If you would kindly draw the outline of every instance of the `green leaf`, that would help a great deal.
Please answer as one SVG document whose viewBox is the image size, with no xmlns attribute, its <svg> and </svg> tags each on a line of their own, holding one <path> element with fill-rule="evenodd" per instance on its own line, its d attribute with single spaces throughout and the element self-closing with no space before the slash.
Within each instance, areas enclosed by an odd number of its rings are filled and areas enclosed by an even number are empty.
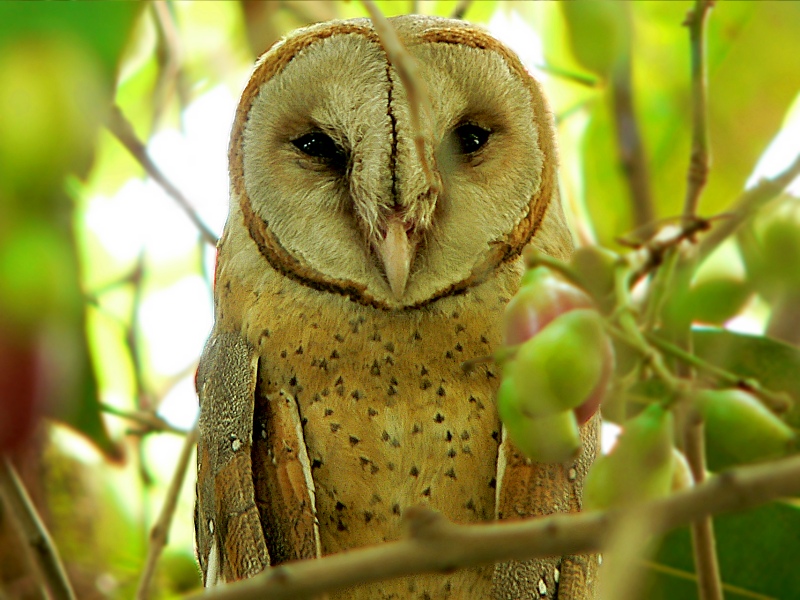
<svg viewBox="0 0 800 600">
<path fill-rule="evenodd" d="M 721 574 L 725 587 L 725 597 L 730 600 L 760 598 L 794 599 L 800 587 L 800 573 L 792 558 L 800 555 L 800 509 L 790 504 L 775 502 L 744 513 L 714 518 L 714 523 Z M 646 590 L 641 597 L 653 600 L 675 599 L 690 600 L 698 597 L 689 529 L 683 528 L 666 535 L 654 560 L 656 564 Z"/>
</svg>

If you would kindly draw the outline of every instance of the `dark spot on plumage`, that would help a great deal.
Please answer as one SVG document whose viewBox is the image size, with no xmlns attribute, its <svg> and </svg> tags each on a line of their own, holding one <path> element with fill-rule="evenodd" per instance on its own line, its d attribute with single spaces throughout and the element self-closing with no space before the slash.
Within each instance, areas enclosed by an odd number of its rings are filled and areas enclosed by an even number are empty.
<svg viewBox="0 0 800 600">
<path fill-rule="evenodd" d="M 456 475 L 454 469 L 455 468 L 449 468 L 445 473 L 446 476 L 451 478 L 456 479 Z"/>
<path fill-rule="evenodd" d="M 316 358 L 312 360 L 311 365 L 312 367 L 317 366 L 318 362 Z"/>
<path fill-rule="evenodd" d="M 270 330 L 268 329 L 263 329 L 260 335 L 261 338 L 269 338 L 270 336 Z"/>
<path fill-rule="evenodd" d="M 453 355 L 452 351 L 450 351 L 448 350 L 445 354 L 445 358 L 450 359 L 452 359 L 454 355 Z"/>
<path fill-rule="evenodd" d="M 361 399 L 363 397 L 363 393 L 360 390 L 356 389 L 351 393 L 351 397 L 357 401 Z"/>
<path fill-rule="evenodd" d="M 384 347 L 388 352 L 392 352 L 392 354 L 395 350 L 395 347 L 393 343 L 394 342 L 387 342 L 384 346 Z"/>
<path fill-rule="evenodd" d="M 455 350 L 459 352 L 461 352 L 463 351 L 463 347 L 461 343 L 457 343 L 455 347 Z"/>
<path fill-rule="evenodd" d="M 471 454 L 471 446 L 469 445 L 464 445 L 462 448 L 462 452 L 465 454 Z"/>
<path fill-rule="evenodd" d="M 335 388 L 335 389 L 337 393 L 340 397 L 344 397 L 344 396 L 346 392 L 343 385 L 340 385 Z"/>
<path fill-rule="evenodd" d="M 380 342 L 381 340 L 381 335 L 377 332 L 376 332 L 372 335 L 371 340 L 373 341 Z"/>
<path fill-rule="evenodd" d="M 461 325 L 460 323 L 456 325 L 455 330 L 456 334 L 460 333 L 466 330 L 466 328 L 462 323 Z"/>
<path fill-rule="evenodd" d="M 416 434 L 421 432 L 422 430 L 422 425 L 415 422 L 412 428 L 412 434 Z"/>
<path fill-rule="evenodd" d="M 350 435 L 352 436 L 349 436 L 349 441 L 351 445 L 352 446 L 353 446 L 357 445 L 360 441 L 358 437 L 354 436 Z"/>
<path fill-rule="evenodd" d="M 318 363 L 319 368 L 327 372 L 328 368 L 328 364 L 326 359 L 322 358 Z"/>
<path fill-rule="evenodd" d="M 414 466 L 412 466 L 409 473 L 412 477 L 418 477 L 419 473 L 419 471 L 418 467 Z"/>
<path fill-rule="evenodd" d="M 337 501 L 335 508 L 338 511 L 342 511 L 346 509 L 346 505 L 344 505 L 341 501 Z"/>
<path fill-rule="evenodd" d="M 373 517 L 373 513 L 369 511 L 364 511 L 364 517 L 365 523 L 370 523 Z"/>
<path fill-rule="evenodd" d="M 431 493 L 431 490 L 430 485 L 423 490 L 422 495 L 426 497 L 430 497 Z"/>
<path fill-rule="evenodd" d="M 419 341 L 423 338 L 417 330 L 415 330 L 412 336 L 412 339 L 416 341 Z"/>
<path fill-rule="evenodd" d="M 445 387 L 441 386 L 437 389 L 437 395 L 440 396 L 445 396 L 446 393 L 444 388 Z"/>
<path fill-rule="evenodd" d="M 381 375 L 381 371 L 380 366 L 377 360 L 374 360 L 370 370 L 370 373 L 375 376 L 379 376 Z"/>
<path fill-rule="evenodd" d="M 398 439 L 393 437 L 390 445 L 393 447 L 398 448 L 400 447 L 400 443 Z"/>
<path fill-rule="evenodd" d="M 343 384 L 343 379 L 340 375 L 335 382 L 334 384 L 335 386 L 339 386 Z"/>
<path fill-rule="evenodd" d="M 499 441 L 499 432 L 495 430 L 496 431 L 492 431 L 491 436 L 495 441 Z"/>
<path fill-rule="evenodd" d="M 288 353 L 287 352 L 286 350 L 282 350 L 280 353 L 280 357 L 282 358 L 286 358 Z"/>
<path fill-rule="evenodd" d="M 397 393 L 396 388 L 392 385 L 390 385 L 387 390 L 387 395 L 392 396 L 396 394 Z"/>
<path fill-rule="evenodd" d="M 381 438 L 384 442 L 389 441 L 390 437 L 390 436 L 386 430 L 384 430 L 381 435 Z"/>
<path fill-rule="evenodd" d="M 424 591 L 420 599 L 421 600 L 431 600 L 431 597 L 429 593 Z"/>
<path fill-rule="evenodd" d="M 395 464 L 392 462 L 388 462 L 386 466 L 389 471 L 394 471 L 395 467 Z"/>
<path fill-rule="evenodd" d="M 328 388 L 326 387 L 320 392 L 323 397 L 327 397 L 328 396 L 330 392 Z"/>
<path fill-rule="evenodd" d="M 470 439 L 470 435 L 468 431 L 464 430 L 461 434 L 460 436 L 461 440 L 466 441 Z"/>
<path fill-rule="evenodd" d="M 480 339 L 481 343 L 485 344 L 489 344 L 489 340 L 484 336 L 483 335 L 479 337 L 481 338 Z"/>
<path fill-rule="evenodd" d="M 313 459 L 311 466 L 312 470 L 315 469 L 319 468 L 323 465 L 323 461 L 320 459 Z"/>
<path fill-rule="evenodd" d="M 341 428 L 341 424 L 337 423 L 331 423 L 330 425 L 330 429 L 332 433 L 336 433 Z"/>
<path fill-rule="evenodd" d="M 486 373 L 487 379 L 492 379 L 496 377 L 496 375 L 494 372 L 494 371 L 487 369 Z"/>
<path fill-rule="evenodd" d="M 474 511 L 475 509 L 475 505 L 473 499 L 469 499 L 465 505 L 465 509 L 466 508 L 469 510 Z"/>
<path fill-rule="evenodd" d="M 445 439 L 447 442 L 451 442 L 453 437 L 451 431 L 447 430 L 449 431 L 446 432 Z"/>
<path fill-rule="evenodd" d="M 458 319 L 460 316 L 458 312 L 456 311 L 454 311 L 451 316 L 452 316 L 453 319 Z"/>
<path fill-rule="evenodd" d="M 370 469 L 370 474 L 374 475 L 379 471 L 379 467 L 377 465 L 373 464 L 371 464 Z"/>
<path fill-rule="evenodd" d="M 345 523 L 340 519 L 338 519 L 337 528 L 338 531 L 347 531 L 348 529 Z"/>
<path fill-rule="evenodd" d="M 377 410 L 371 407 L 369 407 L 367 412 L 369 417 L 373 417 L 378 415 L 379 414 Z"/>
<path fill-rule="evenodd" d="M 301 423 L 304 428 L 308 422 L 308 418 L 307 417 L 303 417 L 301 420 Z"/>
<path fill-rule="evenodd" d="M 451 582 L 449 582 L 449 581 L 445 583 L 443 587 L 443 590 L 448 593 L 450 592 L 452 587 Z"/>
<path fill-rule="evenodd" d="M 303 349 L 302 345 L 295 350 L 295 354 L 300 355 L 304 354 L 303 353 Z"/>
<path fill-rule="evenodd" d="M 437 423 L 442 423 L 445 419 L 445 417 L 440 413 L 436 413 L 433 420 Z"/>
<path fill-rule="evenodd" d="M 337 350 L 335 349 L 331 352 L 330 357 L 332 359 L 336 359 L 340 358 L 340 356 Z"/>
<path fill-rule="evenodd" d="M 324 411 L 324 416 L 326 416 L 326 417 L 331 415 L 334 413 L 333 409 L 329 408 L 326 408 Z"/>
<path fill-rule="evenodd" d="M 338 333 L 334 335 L 334 339 L 339 342 L 343 342 L 344 341 L 344 337 L 340 334 L 338 334 Z"/>
<path fill-rule="evenodd" d="M 315 393 L 313 397 L 312 398 L 312 403 L 320 402 L 321 401 L 321 397 L 319 393 Z"/>
<path fill-rule="evenodd" d="M 377 494 L 373 494 L 372 498 L 370 500 L 370 504 L 374 505 L 382 502 L 382 498 Z"/>
<path fill-rule="evenodd" d="M 421 368 L 420 375 L 420 376 L 424 376 L 423 377 L 429 373 L 428 369 L 423 365 Z"/>
<path fill-rule="evenodd" d="M 296 386 L 297 384 L 297 380 L 296 376 L 292 376 L 289 381 L 289 386 Z"/>
<path fill-rule="evenodd" d="M 359 459 L 362 468 L 366 466 L 371 463 L 370 459 L 364 456 L 360 456 Z"/>
<path fill-rule="evenodd" d="M 421 382 L 420 387 L 420 389 L 425 390 L 431 387 L 432 384 L 430 380 L 426 379 L 425 379 Z"/>
<path fill-rule="evenodd" d="M 451 458 L 454 458 L 457 454 L 456 450 L 453 448 L 449 448 L 451 449 L 447 452 L 447 456 Z"/>
<path fill-rule="evenodd" d="M 494 489 L 496 488 L 496 480 L 493 476 L 493 478 L 491 478 L 488 485 L 489 485 L 489 488 Z"/>
<path fill-rule="evenodd" d="M 400 515 L 401 513 L 399 504 L 395 503 L 392 507 L 392 513 L 396 515 Z"/>
<path fill-rule="evenodd" d="M 394 362 L 393 358 L 389 355 L 387 355 L 384 359 L 385 364 L 394 365 Z"/>
</svg>

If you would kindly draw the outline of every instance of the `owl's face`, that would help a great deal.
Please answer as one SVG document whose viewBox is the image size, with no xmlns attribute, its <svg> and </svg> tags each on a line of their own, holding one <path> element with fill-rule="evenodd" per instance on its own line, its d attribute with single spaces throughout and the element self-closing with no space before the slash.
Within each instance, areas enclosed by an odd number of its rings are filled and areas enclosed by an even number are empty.
<svg viewBox="0 0 800 600">
<path fill-rule="evenodd" d="M 368 20 L 329 23 L 302 30 L 262 55 L 239 105 L 230 148 L 233 201 L 239 205 L 252 238 L 272 266 L 309 287 L 348 296 L 353 300 L 389 310 L 423 305 L 482 282 L 503 262 L 515 259 L 537 230 L 555 187 L 555 153 L 549 114 L 537 86 L 514 55 L 488 35 L 457 21 L 413 18 L 393 18 L 393 24 L 418 67 L 418 76 L 426 86 L 432 108 L 423 125 L 426 158 L 442 185 L 429 185 L 415 143 L 407 94 Z"/>
</svg>

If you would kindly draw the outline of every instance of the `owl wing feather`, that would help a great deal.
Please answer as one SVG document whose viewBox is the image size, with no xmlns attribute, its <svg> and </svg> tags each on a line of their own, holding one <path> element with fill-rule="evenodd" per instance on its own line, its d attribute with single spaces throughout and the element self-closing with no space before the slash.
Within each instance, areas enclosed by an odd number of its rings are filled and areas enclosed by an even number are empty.
<svg viewBox="0 0 800 600">
<path fill-rule="evenodd" d="M 206 345 L 199 363 L 196 382 L 200 403 L 198 459 L 197 502 L 195 512 L 195 528 L 198 559 L 203 573 L 204 585 L 209 586 L 225 581 L 236 580 L 254 575 L 271 564 L 255 500 L 251 455 L 253 422 L 258 356 L 244 338 L 237 334 L 213 332 Z"/>
</svg>

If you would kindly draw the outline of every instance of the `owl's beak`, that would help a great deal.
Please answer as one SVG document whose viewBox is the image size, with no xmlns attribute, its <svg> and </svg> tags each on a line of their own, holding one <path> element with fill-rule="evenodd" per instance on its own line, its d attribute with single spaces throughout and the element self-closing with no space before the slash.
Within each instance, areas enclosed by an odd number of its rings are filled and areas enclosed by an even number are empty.
<svg viewBox="0 0 800 600">
<path fill-rule="evenodd" d="M 398 218 L 388 220 L 385 238 L 379 242 L 377 246 L 379 256 L 383 264 L 385 272 L 393 294 L 396 299 L 401 299 L 406 286 L 413 257 L 413 248 L 407 232 L 406 226 L 402 220 Z"/>
</svg>

